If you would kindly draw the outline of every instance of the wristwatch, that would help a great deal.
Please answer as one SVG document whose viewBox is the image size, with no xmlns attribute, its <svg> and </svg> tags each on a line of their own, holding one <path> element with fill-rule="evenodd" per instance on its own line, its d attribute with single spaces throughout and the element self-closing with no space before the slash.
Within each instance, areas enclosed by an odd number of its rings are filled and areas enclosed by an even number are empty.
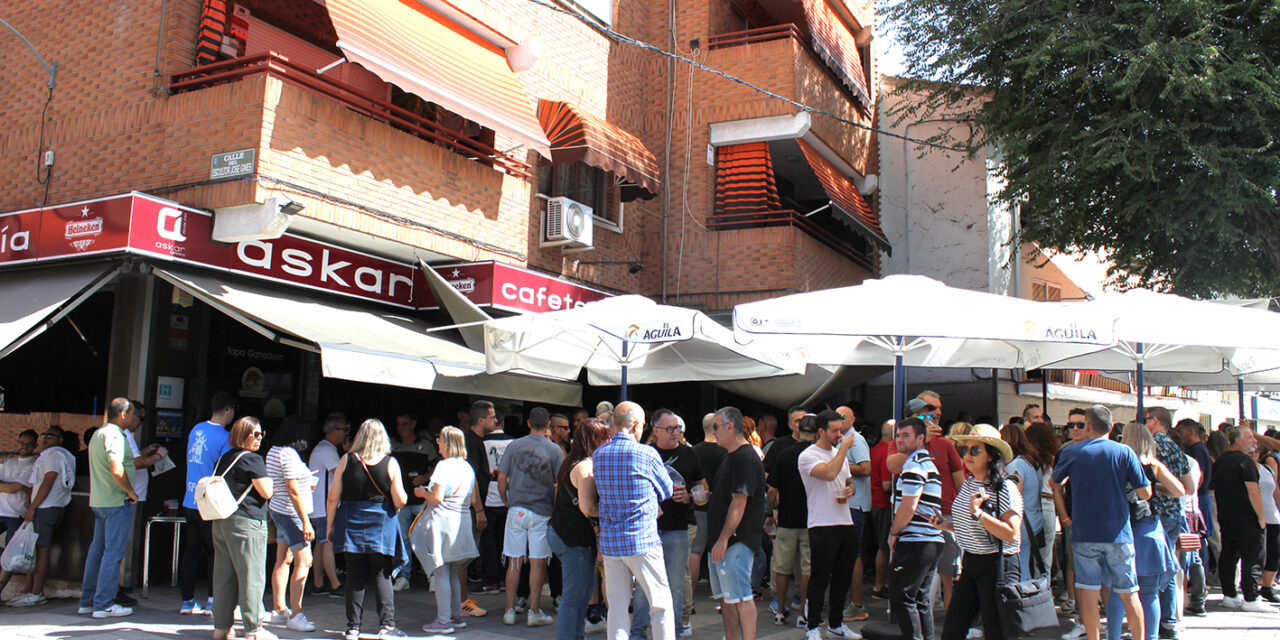
<svg viewBox="0 0 1280 640">
<path fill-rule="evenodd" d="M 982 518 L 983 512 L 980 510 L 974 511 L 971 515 L 975 522 L 980 522 Z"/>
</svg>

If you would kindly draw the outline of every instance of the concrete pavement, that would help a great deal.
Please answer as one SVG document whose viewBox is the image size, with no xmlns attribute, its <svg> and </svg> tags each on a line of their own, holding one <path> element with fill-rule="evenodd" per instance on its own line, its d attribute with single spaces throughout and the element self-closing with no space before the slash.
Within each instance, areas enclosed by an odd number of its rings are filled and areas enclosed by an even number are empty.
<svg viewBox="0 0 1280 640">
<path fill-rule="evenodd" d="M 153 587 L 149 598 L 141 599 L 132 617 L 101 620 L 77 615 L 75 600 L 53 600 L 42 606 L 26 608 L 0 607 L 0 640 L 51 638 L 83 640 L 160 640 L 176 638 L 208 638 L 213 626 L 209 616 L 178 616 L 179 596 L 176 589 Z M 1210 597 L 1208 617 L 1186 619 L 1183 640 L 1280 640 L 1280 609 L 1267 615 L 1227 611 L 1220 606 L 1221 594 L 1216 592 Z M 454 634 L 460 638 L 472 640 L 555 640 L 555 626 L 528 628 L 522 615 L 517 626 L 504 626 L 501 619 L 505 604 L 504 595 L 476 596 L 480 605 L 489 609 L 487 617 L 468 619 L 469 627 Z M 268 627 L 283 639 L 340 638 L 345 625 L 343 599 L 309 595 L 304 601 L 304 609 L 318 630 L 311 633 L 298 633 L 275 627 Z M 442 640 L 446 636 L 428 636 L 420 627 L 435 616 L 434 596 L 419 586 L 396 594 L 397 622 L 410 637 Z M 724 633 L 704 582 L 699 587 L 695 604 L 697 611 L 693 618 L 693 640 L 719 640 Z M 759 605 L 759 640 L 803 640 L 803 629 L 774 626 L 765 601 Z M 376 617 L 371 594 L 365 610 L 365 638 L 373 638 L 376 631 Z M 1060 630 L 1043 630 L 1032 637 L 1039 639 L 1055 639 L 1070 627 L 1065 618 Z M 873 620 L 886 620 L 886 601 L 873 600 Z M 607 640 L 604 633 L 588 634 L 588 640 Z M 849 626 L 857 630 L 864 623 L 854 623 Z M 941 618 L 937 619 L 940 639 Z"/>
</svg>

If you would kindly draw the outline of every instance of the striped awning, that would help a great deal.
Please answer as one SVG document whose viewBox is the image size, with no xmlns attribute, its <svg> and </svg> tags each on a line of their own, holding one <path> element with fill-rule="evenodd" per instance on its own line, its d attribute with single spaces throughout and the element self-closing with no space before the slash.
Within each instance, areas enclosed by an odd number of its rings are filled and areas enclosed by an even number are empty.
<svg viewBox="0 0 1280 640">
<path fill-rule="evenodd" d="M 855 38 L 850 28 L 829 4 L 830 0 L 802 0 L 812 42 L 817 53 L 848 88 L 863 101 L 864 106 L 870 108 L 871 104 L 867 73 L 864 69 Z"/>
<path fill-rule="evenodd" d="M 803 140 L 796 139 L 798 144 L 811 168 L 827 195 L 833 208 L 840 213 L 844 222 L 887 250 L 890 246 L 877 217 L 867 200 L 858 190 L 851 179 L 829 161 L 817 150 Z"/>
<path fill-rule="evenodd" d="M 564 102 L 541 100 L 538 109 L 539 121 L 551 144 L 551 160 L 557 163 L 571 163 L 581 161 L 611 173 L 639 189 L 623 190 L 646 200 L 656 196 L 661 183 L 658 165 L 655 157 L 637 137 L 617 126 Z"/>
<path fill-rule="evenodd" d="M 781 208 L 768 141 L 722 146 L 717 149 L 714 211 L 716 215 L 757 213 Z"/>
<path fill-rule="evenodd" d="M 535 116 L 533 104 L 510 66 L 502 49 L 416 0 L 326 0 L 326 6 L 338 36 L 337 45 L 349 60 L 361 65 L 387 82 L 513 139 L 547 157 L 551 157 L 549 143 Z"/>
</svg>

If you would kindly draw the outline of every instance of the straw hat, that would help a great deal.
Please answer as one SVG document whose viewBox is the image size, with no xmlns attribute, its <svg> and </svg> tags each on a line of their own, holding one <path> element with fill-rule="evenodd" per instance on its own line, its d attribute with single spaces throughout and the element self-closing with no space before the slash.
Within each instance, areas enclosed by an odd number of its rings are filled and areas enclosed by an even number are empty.
<svg viewBox="0 0 1280 640">
<path fill-rule="evenodd" d="M 1010 463 L 1014 457 L 1010 445 L 1002 439 L 997 429 L 989 424 L 978 424 L 973 426 L 969 433 L 949 436 L 953 443 L 959 445 L 963 442 L 976 440 L 994 447 L 1000 452 L 1004 463 Z"/>
</svg>

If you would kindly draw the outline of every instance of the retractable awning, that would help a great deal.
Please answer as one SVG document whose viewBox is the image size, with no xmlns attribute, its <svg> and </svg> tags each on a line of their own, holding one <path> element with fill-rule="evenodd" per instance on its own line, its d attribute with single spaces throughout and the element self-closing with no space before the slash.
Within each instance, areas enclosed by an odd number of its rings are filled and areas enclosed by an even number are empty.
<svg viewBox="0 0 1280 640">
<path fill-rule="evenodd" d="M 716 183 L 714 199 L 714 211 L 718 215 L 752 214 L 781 208 L 780 201 L 772 166 L 771 154 L 768 141 L 721 146 L 717 151 L 716 166 Z"/>
<path fill-rule="evenodd" d="M 0 275 L 0 345 L 0 358 L 7 356 L 65 316 L 91 295 L 113 279 L 119 270 L 118 266 L 104 267 L 101 263 L 94 265 L 80 265 L 8 272 Z"/>
<path fill-rule="evenodd" d="M 557 163 L 569 163 L 581 161 L 611 173 L 636 185 L 638 198 L 648 199 L 657 195 L 661 180 L 656 158 L 638 137 L 617 126 L 564 102 L 541 100 L 538 109 L 539 121 L 551 143 L 551 159 Z"/>
<path fill-rule="evenodd" d="M 310 298 L 304 292 L 274 289 L 217 275 L 168 268 L 155 270 L 156 275 L 273 341 L 320 353 L 323 376 L 355 381 L 575 406 L 580 403 L 581 391 L 579 385 L 529 376 L 485 373 L 484 354 L 425 333 L 431 327 L 420 320 L 385 311 L 368 310 Z"/>
<path fill-rule="evenodd" d="M 827 194 L 833 208 L 838 211 L 846 222 L 883 248 L 888 250 L 890 245 L 871 206 L 850 179 L 819 152 L 805 141 L 797 139 L 798 144 L 811 168 Z"/>
<path fill-rule="evenodd" d="M 504 50 L 416 0 L 327 0 L 325 4 L 338 36 L 337 45 L 349 60 L 359 64 L 386 81 L 515 140 L 550 159 L 549 143 L 536 117 L 533 105 L 507 60 Z"/>
<path fill-rule="evenodd" d="M 807 23 L 816 52 L 840 79 L 863 103 L 868 109 L 872 106 L 868 84 L 867 71 L 864 69 L 856 40 L 849 27 L 829 3 L 830 0 L 803 0 L 803 4 Z"/>
</svg>

